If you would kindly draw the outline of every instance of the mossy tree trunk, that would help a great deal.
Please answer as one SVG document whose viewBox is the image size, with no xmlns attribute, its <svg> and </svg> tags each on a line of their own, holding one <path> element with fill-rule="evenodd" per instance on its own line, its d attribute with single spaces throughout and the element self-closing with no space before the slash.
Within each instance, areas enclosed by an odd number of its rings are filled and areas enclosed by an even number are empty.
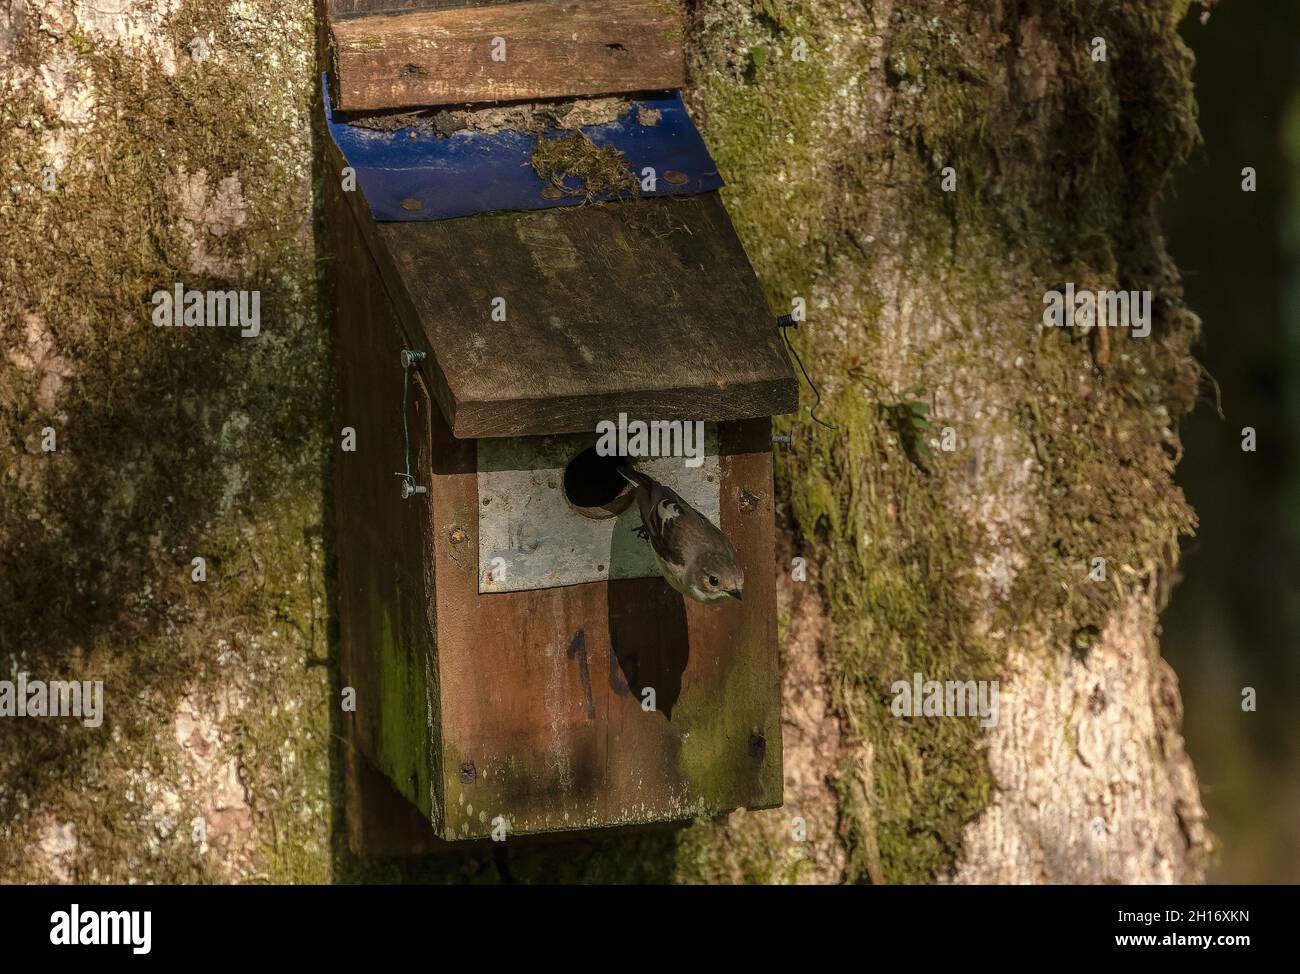
<svg viewBox="0 0 1300 974">
<path fill-rule="evenodd" d="M 1197 141 L 1189 55 L 1175 32 L 1188 3 L 703 0 L 691 5 L 692 104 L 728 185 L 727 202 L 776 310 L 804 300 L 808 319 L 795 334 L 835 432 L 813 424 L 806 409 L 783 429 L 792 442 L 778 448 L 791 556 L 808 560 L 810 582 L 788 584 L 787 666 L 827 694 L 830 711 L 789 709 L 795 753 L 786 812 L 826 808 L 829 788 L 846 859 L 822 846 L 819 858 L 849 879 L 879 881 L 1133 882 L 1202 880 L 1210 845 L 1194 774 L 1181 742 L 1178 684 L 1156 645 L 1157 617 L 1175 566 L 1178 539 L 1195 521 L 1170 476 L 1179 452 L 1176 422 L 1196 397 L 1198 370 L 1188 351 L 1199 322 L 1181 303 L 1179 279 L 1165 253 L 1154 209 L 1171 173 Z M 1081 288 L 1153 291 L 1153 327 L 1144 339 L 1121 327 L 1083 332 L 1042 326 L 1043 294 L 1070 281 Z M 1000 680 L 1000 721 L 987 731 L 970 719 L 893 717 L 890 684 L 919 672 L 928 680 Z"/>
<path fill-rule="evenodd" d="M 1162 246 L 1153 205 L 1195 138 L 1189 57 L 1174 33 L 1184 2 L 701 0 L 689 3 L 690 102 L 729 186 L 725 198 L 777 311 L 804 297 L 809 318 L 793 336 L 823 391 L 834 434 L 798 416 L 779 450 L 786 699 L 787 807 L 658 836 L 458 854 L 408 866 L 355 864 L 340 847 L 339 782 L 329 763 L 339 696 L 328 680 L 327 468 L 332 444 L 325 332 L 316 314 L 312 200 L 314 67 L 311 4 L 294 1 L 88 4 L 62 0 L 0 0 L 0 573 L 0 670 L 105 681 L 106 717 L 100 729 L 27 720 L 0 741 L 0 878 L 141 881 L 501 878 L 1120 881 L 1201 879 L 1210 839 L 1179 732 L 1178 691 L 1154 636 L 1179 537 L 1194 521 L 1170 478 L 1179 450 L 1175 425 L 1198 388 L 1188 347 L 1197 330 Z M 1149 339 L 1113 329 L 1108 341 L 1040 327 L 1042 292 L 1065 283 L 1153 290 L 1156 319 Z M 262 288 L 264 333 L 255 340 L 152 328 L 149 296 L 180 281 L 193 288 Z M 892 717 L 889 684 L 917 672 L 929 679 L 1001 680 L 1000 723 Z M 791 558 L 807 558 L 808 582 L 791 580 Z M 952 453 L 930 443 L 947 426 L 956 438 Z M 1107 582 L 1089 581 L 1090 564 L 1105 557 Z M 207 582 L 191 580 L 196 556 L 207 558 Z M 46 427 L 57 430 L 58 452 L 41 450 Z M 1106 40 L 1106 61 L 1091 59 L 1093 37 Z M 932 430 L 911 419 L 926 402 Z"/>
<path fill-rule="evenodd" d="M 0 880 L 144 882 L 323 881 L 330 877 L 330 700 L 323 488 L 328 431 L 328 344 L 317 318 L 312 210 L 314 55 L 311 5 L 297 0 L 97 0 L 0 0 L 0 671 L 44 679 L 103 680 L 105 713 L 98 728 L 70 720 L 7 720 L 0 736 Z M 262 333 L 246 340 L 231 329 L 154 327 L 150 295 L 180 283 L 193 290 L 260 289 Z M 46 428 L 58 435 L 55 451 L 41 449 Z M 195 581 L 194 558 L 203 558 L 205 581 Z"/>
</svg>

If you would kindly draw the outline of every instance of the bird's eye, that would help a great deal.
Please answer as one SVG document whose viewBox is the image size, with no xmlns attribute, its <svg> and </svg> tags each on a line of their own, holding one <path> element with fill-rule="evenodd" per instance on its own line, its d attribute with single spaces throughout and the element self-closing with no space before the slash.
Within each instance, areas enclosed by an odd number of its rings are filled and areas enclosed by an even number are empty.
<svg viewBox="0 0 1300 974">
<path fill-rule="evenodd" d="M 711 575 L 707 578 L 710 586 L 715 587 L 719 584 L 718 577 Z"/>
</svg>

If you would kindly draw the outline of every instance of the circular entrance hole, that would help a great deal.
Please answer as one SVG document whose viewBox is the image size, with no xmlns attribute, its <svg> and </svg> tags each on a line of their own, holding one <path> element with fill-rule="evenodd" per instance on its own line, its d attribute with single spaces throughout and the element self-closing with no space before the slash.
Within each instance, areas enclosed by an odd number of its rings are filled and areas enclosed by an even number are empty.
<svg viewBox="0 0 1300 974">
<path fill-rule="evenodd" d="M 600 456 L 593 445 L 577 454 L 565 467 L 563 478 L 563 490 L 566 500 L 581 515 L 595 519 L 614 518 L 629 506 L 633 496 L 632 487 L 617 469 L 623 458 L 616 456 Z"/>
</svg>

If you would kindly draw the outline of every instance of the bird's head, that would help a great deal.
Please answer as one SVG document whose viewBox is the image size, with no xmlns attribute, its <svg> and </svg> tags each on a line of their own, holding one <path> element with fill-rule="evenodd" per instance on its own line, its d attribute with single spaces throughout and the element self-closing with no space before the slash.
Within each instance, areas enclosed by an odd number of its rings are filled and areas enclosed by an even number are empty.
<svg viewBox="0 0 1300 974">
<path fill-rule="evenodd" d="M 741 600 L 743 595 L 744 575 L 737 559 L 735 551 L 729 547 L 705 551 L 696 561 L 693 581 L 694 595 L 697 600 L 703 602 L 718 602 L 730 599 Z"/>
</svg>

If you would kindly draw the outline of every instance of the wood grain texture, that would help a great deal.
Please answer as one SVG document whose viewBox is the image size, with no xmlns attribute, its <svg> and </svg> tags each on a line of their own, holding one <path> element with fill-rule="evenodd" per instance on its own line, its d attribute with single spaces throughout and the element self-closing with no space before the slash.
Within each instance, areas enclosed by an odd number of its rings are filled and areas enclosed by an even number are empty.
<svg viewBox="0 0 1300 974">
<path fill-rule="evenodd" d="M 441 776 L 432 755 L 438 727 L 439 705 L 435 658 L 431 538 L 428 505 L 400 499 L 397 471 L 403 464 L 401 338 L 394 325 L 396 317 L 369 249 L 334 180 L 327 180 L 335 301 L 336 428 L 351 427 L 356 431 L 357 451 L 339 453 L 333 471 L 338 574 L 340 674 L 342 685 L 356 690 L 356 710 L 342 715 L 352 843 L 357 850 L 376 849 L 373 823 L 405 835 L 410 831 L 410 816 L 358 784 L 374 767 L 427 820 L 439 821 Z M 414 372 L 408 414 L 413 465 L 428 482 L 430 423 L 440 412 L 425 393 L 422 379 Z"/>
<path fill-rule="evenodd" d="M 681 598 L 659 577 L 501 594 L 478 593 L 476 447 L 436 422 L 432 482 L 445 806 L 441 836 L 447 840 L 483 838 L 500 816 L 511 834 L 587 829 L 688 818 L 743 808 L 779 806 L 782 794 L 780 701 L 772 556 L 774 527 L 770 421 L 762 419 L 722 427 L 722 527 L 735 542 L 746 576 L 746 601 L 710 607 Z M 657 710 L 642 709 L 643 691 L 654 688 Z M 758 497 L 757 505 L 741 510 L 742 491 Z M 458 545 L 449 540 L 460 530 L 469 536 Z"/>
<path fill-rule="evenodd" d="M 444 9 L 404 9 L 404 0 L 398 0 L 399 12 L 354 16 L 370 0 L 349 0 L 351 9 L 338 6 L 331 17 L 335 106 L 345 112 L 480 102 L 525 100 L 678 88 L 684 83 L 683 22 L 680 9 L 670 0 L 549 0 Z M 493 60 L 493 39 L 505 38 L 505 58 Z"/>
<path fill-rule="evenodd" d="M 402 464 L 400 348 L 410 346 L 408 297 L 389 289 L 383 262 L 392 258 L 363 207 L 326 180 L 335 261 L 337 422 L 357 429 L 359 449 L 335 463 L 341 678 L 357 691 L 357 712 L 344 717 L 346 800 L 350 841 L 355 851 L 383 855 L 424 852 L 443 841 L 484 839 L 499 817 L 514 835 L 682 820 L 736 809 L 779 806 L 782 795 L 780 700 L 772 553 L 774 542 L 773 478 L 769 418 L 722 424 L 720 431 L 721 526 L 735 542 L 747 577 L 745 602 L 709 607 L 686 601 L 657 577 L 501 594 L 479 594 L 477 442 L 456 437 L 414 370 L 410 410 L 412 463 L 416 480 L 430 492 L 409 501 L 398 500 L 396 471 Z M 654 689 L 656 710 L 641 707 L 645 689 Z M 741 508 L 742 493 L 758 499 Z M 343 160 L 329 151 L 335 172 Z"/>
<path fill-rule="evenodd" d="M 330 21 L 352 17 L 384 13 L 393 13 L 407 11 L 439 11 L 465 8 L 495 6 L 534 1 L 532 0 L 326 0 L 326 11 Z"/>
<path fill-rule="evenodd" d="M 790 412 L 797 408 L 798 386 L 764 296 L 717 193 L 518 213 L 488 214 L 458 220 L 379 224 L 375 229 L 391 274 L 390 286 L 415 313 L 412 338 L 433 354 L 424 366 L 457 437 L 506 436 L 592 431 L 602 419 L 616 419 L 620 411 L 639 419 L 724 421 Z M 492 321 L 492 301 L 498 296 L 506 299 L 507 321 Z"/>
</svg>

